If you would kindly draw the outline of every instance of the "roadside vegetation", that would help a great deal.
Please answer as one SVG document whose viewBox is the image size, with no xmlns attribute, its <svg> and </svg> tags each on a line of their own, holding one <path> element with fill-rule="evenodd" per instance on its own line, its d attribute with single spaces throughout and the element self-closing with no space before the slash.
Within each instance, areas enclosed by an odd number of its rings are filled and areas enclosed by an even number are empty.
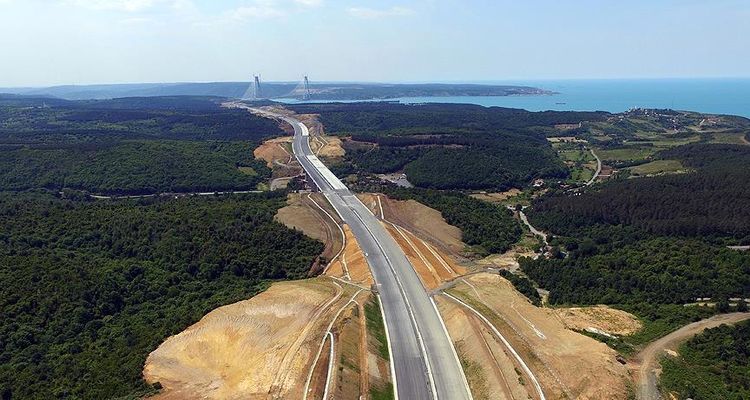
<svg viewBox="0 0 750 400">
<path fill-rule="evenodd" d="M 142 394 L 151 390 L 142 380 L 142 368 L 147 355 L 167 337 L 181 331 L 215 307 L 248 298 L 264 289 L 269 280 L 305 278 L 312 262 L 323 249 L 323 245 L 273 221 L 276 210 L 284 204 L 285 195 L 246 195 L 217 198 L 193 198 L 104 201 L 71 201 L 40 193 L 6 193 L 0 193 L 0 277 L 4 283 L 0 289 L 0 344 L 0 386 L 7 398 L 47 399 L 52 398 L 110 398 Z"/>
<path fill-rule="evenodd" d="M 676 394 L 678 399 L 733 400 L 747 399 L 750 394 L 750 322 L 746 322 L 733 326 L 721 326 L 707 330 L 680 346 L 678 357 L 665 357 L 662 361 L 661 387 L 667 392 Z"/>
</svg>

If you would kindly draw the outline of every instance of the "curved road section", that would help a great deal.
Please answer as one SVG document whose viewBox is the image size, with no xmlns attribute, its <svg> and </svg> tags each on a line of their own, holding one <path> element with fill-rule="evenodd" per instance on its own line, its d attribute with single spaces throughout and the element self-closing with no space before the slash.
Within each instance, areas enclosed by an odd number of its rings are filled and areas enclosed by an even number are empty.
<svg viewBox="0 0 750 400">
<path fill-rule="evenodd" d="M 307 173 L 309 177 L 326 197 L 344 222 L 348 224 L 364 253 L 379 291 L 387 331 L 396 398 L 404 400 L 421 399 L 458 400 L 472 399 L 464 373 L 448 333 L 433 301 L 429 296 L 404 253 L 378 220 L 314 154 L 309 145 L 309 132 L 306 126 L 294 118 L 257 109 L 251 110 L 265 116 L 283 120 L 293 126 L 295 133 L 293 144 L 294 154 Z"/>
</svg>

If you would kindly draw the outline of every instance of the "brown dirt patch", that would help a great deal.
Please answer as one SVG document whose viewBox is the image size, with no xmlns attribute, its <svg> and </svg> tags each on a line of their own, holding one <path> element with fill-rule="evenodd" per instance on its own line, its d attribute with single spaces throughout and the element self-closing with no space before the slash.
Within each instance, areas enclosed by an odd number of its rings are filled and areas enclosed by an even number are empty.
<svg viewBox="0 0 750 400">
<path fill-rule="evenodd" d="M 325 136 L 324 128 L 323 124 L 319 120 L 319 114 L 298 114 L 294 116 L 305 124 L 309 131 L 311 135 L 318 136 Z M 291 115 L 295 115 L 292 111 Z"/>
<path fill-rule="evenodd" d="M 335 399 L 349 399 L 356 400 L 366 395 L 367 391 L 362 392 L 363 387 L 361 383 L 360 365 L 360 358 L 363 353 L 361 347 L 361 334 L 364 328 L 359 317 L 359 307 L 355 304 L 350 304 L 349 308 L 342 314 L 336 327 L 334 333 L 336 339 L 334 376 L 331 382 L 333 390 L 329 390 Z"/>
<path fill-rule="evenodd" d="M 404 201 L 391 199 L 384 195 L 366 194 L 357 194 L 361 201 L 376 215 L 380 215 L 380 206 L 382 205 L 384 218 L 388 221 L 397 224 L 430 243 L 442 251 L 458 258 L 466 246 L 461 240 L 461 230 L 447 223 L 440 212 L 413 200 Z M 380 197 L 380 203 L 377 202 Z"/>
<path fill-rule="evenodd" d="M 519 268 L 518 258 L 523 257 L 533 257 L 537 254 L 527 247 L 519 246 L 515 246 L 510 250 L 501 254 L 493 254 L 477 261 L 476 264 L 484 267 L 490 267 L 504 269 L 511 271 L 517 271 Z"/>
<path fill-rule="evenodd" d="M 293 157 L 285 147 L 285 145 L 292 142 L 292 137 L 279 137 L 264 142 L 254 150 L 254 155 L 256 159 L 263 159 L 266 163 L 268 168 L 273 168 L 277 161 L 283 164 L 289 164 L 293 159 Z"/>
<path fill-rule="evenodd" d="M 522 191 L 518 189 L 514 188 L 504 192 L 486 193 L 474 193 L 469 196 L 474 198 L 492 203 L 499 203 L 512 197 L 519 195 Z"/>
<path fill-rule="evenodd" d="M 447 300 L 442 296 L 437 296 L 436 300 L 440 311 L 460 359 L 465 367 L 465 372 L 474 399 L 478 400 L 501 399 L 522 399 L 533 398 L 529 385 L 522 385 L 519 380 L 521 376 L 513 360 L 498 340 L 478 318 L 453 302 Z"/>
<path fill-rule="evenodd" d="M 326 276 L 332 276 L 347 280 L 368 287 L 373 283 L 373 279 L 365 257 L 348 225 L 344 225 L 344 230 L 346 238 L 346 243 L 345 248 L 341 255 L 331 263 L 326 272 Z"/>
<path fill-rule="evenodd" d="M 290 228 L 299 230 L 309 237 L 323 242 L 326 246 L 322 256 L 326 260 L 330 260 L 337 254 L 343 245 L 340 231 L 337 224 L 338 220 L 337 214 L 329 209 L 327 200 L 320 193 L 308 194 L 291 193 L 287 199 L 287 206 L 278 210 L 275 219 L 279 222 Z M 328 212 L 328 214 L 320 210 L 316 204 Z"/>
<path fill-rule="evenodd" d="M 266 291 L 250 299 L 216 309 L 205 316 L 198 322 L 179 334 L 171 337 L 149 355 L 144 368 L 144 377 L 149 382 L 160 382 L 166 390 L 156 398 L 163 399 L 236 399 L 296 398 L 302 392 L 310 365 L 332 314 L 348 300 L 340 288 L 326 278 L 302 281 L 275 283 Z"/>
<path fill-rule="evenodd" d="M 557 314 L 562 320 L 565 325 L 570 329 L 582 331 L 591 328 L 613 335 L 631 335 L 638 331 L 642 328 L 642 323 L 633 315 L 627 312 L 607 307 L 603 305 L 587 307 L 559 308 L 555 310 Z"/>
<path fill-rule="evenodd" d="M 425 287 L 429 289 L 435 289 L 443 283 L 466 273 L 466 269 L 456 264 L 452 259 L 412 233 L 402 228 L 386 222 L 382 223 L 402 249 L 422 281 Z"/>
<path fill-rule="evenodd" d="M 310 142 L 312 151 L 320 157 L 328 161 L 337 161 L 345 155 L 345 151 L 342 145 L 341 139 L 331 136 L 312 136 Z"/>
<path fill-rule="evenodd" d="M 474 306 L 488 318 L 513 346 L 532 370 L 541 384 L 548 398 L 568 397 L 582 399 L 627 399 L 627 373 L 625 367 L 616 361 L 616 352 L 600 342 L 570 330 L 557 318 L 554 310 L 535 307 L 525 298 L 513 288 L 509 282 L 497 275 L 486 273 L 481 273 L 464 278 L 467 283 L 459 283 L 451 292 Z"/>
</svg>

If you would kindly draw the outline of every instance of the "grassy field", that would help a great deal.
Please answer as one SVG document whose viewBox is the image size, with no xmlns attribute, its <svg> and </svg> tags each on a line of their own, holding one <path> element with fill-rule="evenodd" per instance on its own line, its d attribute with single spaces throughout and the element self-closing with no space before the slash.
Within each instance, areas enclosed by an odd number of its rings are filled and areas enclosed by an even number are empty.
<svg viewBox="0 0 750 400">
<path fill-rule="evenodd" d="M 585 162 L 594 161 L 595 159 L 588 150 L 579 150 L 563 150 L 559 152 L 560 155 L 563 160 L 568 161 L 579 162 L 577 161 Z"/>
<path fill-rule="evenodd" d="M 576 182 L 586 182 L 590 180 L 593 176 L 595 171 L 591 169 L 591 167 L 587 165 L 584 165 L 580 167 L 575 167 L 571 168 L 571 181 Z"/>
<path fill-rule="evenodd" d="M 628 146 L 623 148 L 611 149 L 597 149 L 596 152 L 602 160 L 623 161 L 638 160 L 642 160 L 647 158 L 654 154 L 660 148 L 647 146 Z"/>
<path fill-rule="evenodd" d="M 745 133 L 728 133 L 721 132 L 713 134 L 713 138 L 709 143 L 733 144 L 748 144 L 743 139 Z"/>
<path fill-rule="evenodd" d="M 651 162 L 629 168 L 633 176 L 640 176 L 664 173 L 674 173 L 686 170 L 679 160 L 656 160 Z"/>
</svg>

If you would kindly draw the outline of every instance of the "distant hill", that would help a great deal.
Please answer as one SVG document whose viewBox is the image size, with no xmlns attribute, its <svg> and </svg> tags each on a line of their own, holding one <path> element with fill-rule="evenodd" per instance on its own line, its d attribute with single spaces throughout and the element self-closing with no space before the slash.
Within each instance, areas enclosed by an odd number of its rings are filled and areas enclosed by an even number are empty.
<svg viewBox="0 0 750 400">
<path fill-rule="evenodd" d="M 310 86 L 310 100 L 356 100 L 385 99 L 401 97 L 469 96 L 543 95 L 553 93 L 541 89 L 523 86 L 463 84 L 392 84 L 370 83 L 315 83 Z M 18 94 L 34 96 L 44 96 L 70 100 L 102 99 L 130 97 L 175 96 L 181 95 L 200 96 L 213 96 L 233 98 L 241 98 L 249 87 L 249 82 L 215 82 L 211 83 L 178 83 L 132 84 L 78 85 L 70 85 L 39 88 L 0 88 L 0 93 Z M 301 97 L 302 93 L 299 89 L 297 83 L 270 82 L 261 84 L 263 98 Z"/>
</svg>

